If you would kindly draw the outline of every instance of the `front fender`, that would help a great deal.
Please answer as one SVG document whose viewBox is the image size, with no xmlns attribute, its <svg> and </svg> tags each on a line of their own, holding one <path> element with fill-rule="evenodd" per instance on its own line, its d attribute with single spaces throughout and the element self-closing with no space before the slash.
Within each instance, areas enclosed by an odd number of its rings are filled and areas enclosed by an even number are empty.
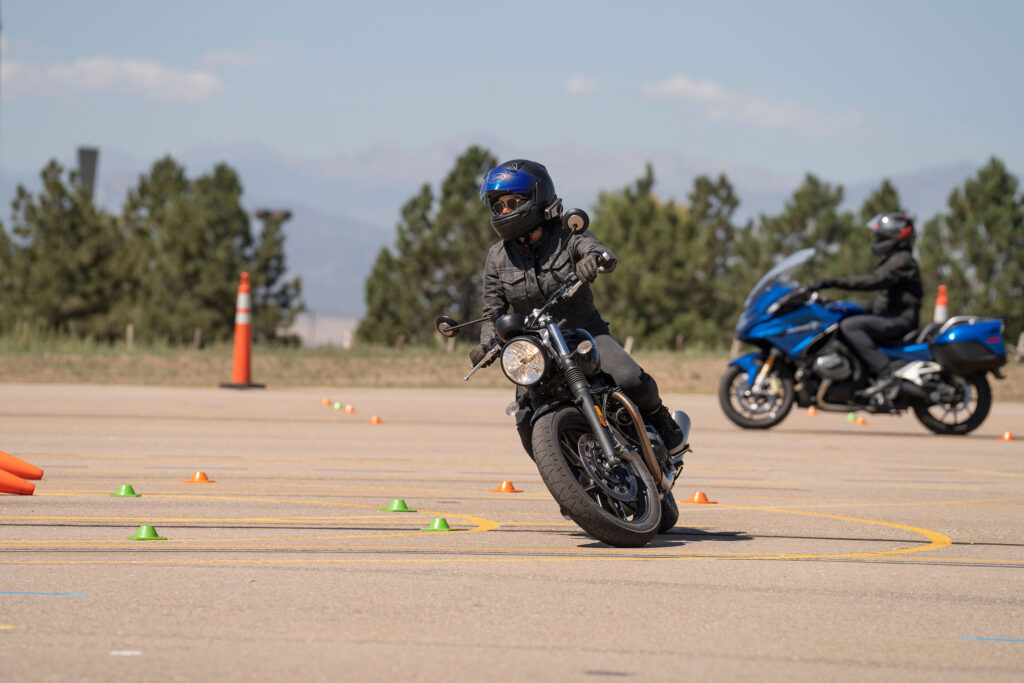
<svg viewBox="0 0 1024 683">
<path fill-rule="evenodd" d="M 762 354 L 758 352 L 754 352 L 734 359 L 730 361 L 729 366 L 736 366 L 746 371 L 748 376 L 748 385 L 752 387 L 760 366 L 755 361 L 762 358 Z"/>
</svg>

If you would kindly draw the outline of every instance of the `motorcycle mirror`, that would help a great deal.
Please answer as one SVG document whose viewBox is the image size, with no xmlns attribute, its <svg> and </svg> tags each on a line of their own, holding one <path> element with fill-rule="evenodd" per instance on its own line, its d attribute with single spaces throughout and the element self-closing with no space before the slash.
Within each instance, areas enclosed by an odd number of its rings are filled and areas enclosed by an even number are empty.
<svg viewBox="0 0 1024 683">
<path fill-rule="evenodd" d="M 454 319 L 448 316 L 440 315 L 435 320 L 435 325 L 438 332 L 443 336 L 447 338 L 454 338 L 458 336 L 460 329 L 456 327 L 457 323 Z"/>
<path fill-rule="evenodd" d="M 567 211 L 563 216 L 563 225 L 575 234 L 579 234 L 585 232 L 589 226 L 589 215 L 583 210 L 578 208 Z"/>
</svg>

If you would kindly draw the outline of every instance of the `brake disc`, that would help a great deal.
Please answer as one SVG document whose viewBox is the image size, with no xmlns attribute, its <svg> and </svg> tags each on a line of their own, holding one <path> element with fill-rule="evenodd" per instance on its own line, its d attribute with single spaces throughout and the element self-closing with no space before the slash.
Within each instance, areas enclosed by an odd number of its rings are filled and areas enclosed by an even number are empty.
<svg viewBox="0 0 1024 683">
<path fill-rule="evenodd" d="M 629 502 L 636 499 L 639 489 L 636 476 L 627 464 L 619 460 L 611 463 L 593 434 L 585 434 L 578 440 L 577 451 L 584 468 L 592 481 L 606 493 L 614 499 L 625 502 Z"/>
</svg>

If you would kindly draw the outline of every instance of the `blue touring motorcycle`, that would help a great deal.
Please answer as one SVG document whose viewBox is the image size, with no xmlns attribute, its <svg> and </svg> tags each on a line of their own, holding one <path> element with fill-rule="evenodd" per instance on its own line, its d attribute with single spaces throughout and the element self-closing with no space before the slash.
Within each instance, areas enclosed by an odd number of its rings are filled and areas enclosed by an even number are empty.
<svg viewBox="0 0 1024 683">
<path fill-rule="evenodd" d="M 858 411 L 898 414 L 910 408 L 925 427 L 938 434 L 968 434 L 985 420 L 992 402 L 987 373 L 1003 378 L 998 369 L 1006 363 L 1003 320 L 960 315 L 939 323 L 931 322 L 907 334 L 892 347 L 880 347 L 891 359 L 903 362 L 893 374 L 898 380 L 885 390 L 866 398 L 862 392 L 874 379 L 839 334 L 839 322 L 845 317 L 866 312 L 856 303 L 830 300 L 793 282 L 790 275 L 813 257 L 815 249 L 804 249 L 782 260 L 757 283 L 746 300 L 736 328 L 737 340 L 759 347 L 759 351 L 732 359 L 720 383 L 719 400 L 724 413 L 739 427 L 764 430 L 782 422 L 794 405 L 838 412 Z"/>
</svg>

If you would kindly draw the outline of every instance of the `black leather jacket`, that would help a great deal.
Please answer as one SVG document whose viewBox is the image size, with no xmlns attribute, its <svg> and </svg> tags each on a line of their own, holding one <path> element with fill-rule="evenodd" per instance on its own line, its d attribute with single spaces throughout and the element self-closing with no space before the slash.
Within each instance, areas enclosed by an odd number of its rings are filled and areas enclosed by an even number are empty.
<svg viewBox="0 0 1024 683">
<path fill-rule="evenodd" d="M 486 260 L 483 285 L 483 316 L 494 318 L 509 312 L 527 315 L 534 309 L 543 306 L 549 297 L 575 269 L 575 264 L 582 258 L 591 253 L 611 252 L 588 231 L 575 235 L 556 222 L 544 227 L 541 238 L 528 248 L 514 240 L 497 242 L 489 249 Z M 585 283 L 572 298 L 555 306 L 551 311 L 556 319 L 565 319 L 569 328 L 582 328 L 595 335 L 608 333 L 608 326 L 596 308 L 590 284 Z M 493 322 L 482 323 L 481 342 L 489 342 L 494 330 Z M 612 271 L 615 264 L 613 255 L 611 264 L 605 266 L 605 273 Z M 561 250 L 566 240 L 569 244 Z"/>
<path fill-rule="evenodd" d="M 909 250 L 903 249 L 894 252 L 883 259 L 870 274 L 836 278 L 832 281 L 836 287 L 852 290 L 876 290 L 869 302 L 869 307 L 872 314 L 892 317 L 901 316 L 911 322 L 914 328 L 919 327 L 919 311 L 923 293 L 923 286 L 918 264 Z"/>
</svg>

